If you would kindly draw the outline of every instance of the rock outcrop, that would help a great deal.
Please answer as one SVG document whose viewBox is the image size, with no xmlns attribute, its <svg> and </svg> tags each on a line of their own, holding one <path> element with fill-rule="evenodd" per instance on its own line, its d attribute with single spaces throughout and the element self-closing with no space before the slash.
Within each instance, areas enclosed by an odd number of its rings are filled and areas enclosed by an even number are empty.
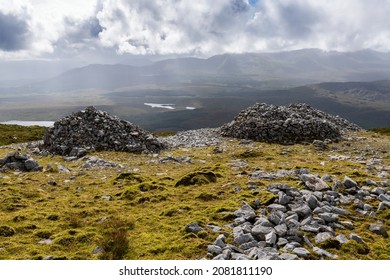
<svg viewBox="0 0 390 280">
<path fill-rule="evenodd" d="M 121 151 L 139 153 L 143 152 L 150 153 L 156 153 L 164 149 L 164 145 L 156 138 L 139 127 L 127 121 L 119 119 L 118 117 L 110 115 L 106 112 L 98 110 L 94 107 L 87 107 L 86 109 L 72 114 L 55 122 L 53 126 L 48 128 L 44 136 L 43 148 L 54 154 L 74 156 L 78 157 L 85 154 L 83 150 L 112 151 Z"/>
<path fill-rule="evenodd" d="M 263 103 L 258 103 L 242 111 L 233 121 L 224 125 L 220 129 L 220 133 L 224 136 L 242 139 L 249 139 L 257 141 L 284 144 L 291 144 L 307 142 L 311 142 L 315 140 L 326 140 L 324 139 L 335 140 L 340 139 L 342 134 L 347 131 L 355 131 L 360 129 L 357 125 L 353 124 L 342 118 L 330 115 L 315 109 L 304 103 L 292 104 L 288 106 L 282 106 L 270 105 Z"/>
</svg>

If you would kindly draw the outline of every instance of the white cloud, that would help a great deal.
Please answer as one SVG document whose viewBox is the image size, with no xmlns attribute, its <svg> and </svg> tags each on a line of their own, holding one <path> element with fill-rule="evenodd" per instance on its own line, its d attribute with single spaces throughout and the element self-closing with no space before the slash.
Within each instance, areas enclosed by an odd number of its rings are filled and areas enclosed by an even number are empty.
<svg viewBox="0 0 390 280">
<path fill-rule="evenodd" d="M 20 40 L 28 40 L 28 44 L 22 42 L 23 49 L 0 51 L 0 57 L 13 55 L 44 56 L 51 53 L 61 55 L 68 53 L 80 53 L 93 50 L 111 50 L 120 54 L 128 53 L 135 54 L 192 54 L 209 55 L 227 52 L 244 52 L 273 51 L 304 48 L 316 48 L 342 50 L 353 50 L 368 48 L 384 51 L 390 50 L 390 22 L 388 18 L 390 11 L 390 0 L 257 0 L 199 0 L 195 1 L 181 0 L 82 0 L 24 0 L 12 1 L 0 0 L 0 12 L 16 15 L 24 15 L 29 33 Z"/>
</svg>

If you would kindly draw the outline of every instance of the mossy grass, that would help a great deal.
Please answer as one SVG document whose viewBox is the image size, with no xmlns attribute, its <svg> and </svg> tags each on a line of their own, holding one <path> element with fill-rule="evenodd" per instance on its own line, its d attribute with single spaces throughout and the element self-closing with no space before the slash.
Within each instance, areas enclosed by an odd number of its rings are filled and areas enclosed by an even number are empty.
<svg viewBox="0 0 390 280">
<path fill-rule="evenodd" d="M 341 181 L 347 175 L 360 184 L 367 178 L 376 178 L 366 166 L 355 160 L 365 148 L 381 154 L 383 165 L 390 165 L 390 137 L 381 135 L 373 138 L 371 131 L 351 135 L 368 138 L 354 141 L 350 146 L 339 143 L 332 143 L 326 152 L 318 152 L 313 145 L 297 145 L 285 146 L 254 142 L 241 146 L 238 140 L 226 140 L 222 145 L 224 152 L 215 154 L 212 147 L 196 148 L 180 148 L 164 151 L 159 155 L 110 152 L 95 152 L 90 155 L 124 165 L 123 169 L 111 168 L 82 168 L 82 161 L 66 161 L 60 156 L 45 156 L 33 155 L 35 160 L 43 167 L 59 164 L 69 169 L 71 173 L 54 172 L 0 173 L 0 227 L 6 226 L 5 234 L 0 236 L 1 259 L 43 259 L 48 256 L 58 259 L 197 259 L 205 257 L 208 245 L 213 243 L 220 232 L 215 232 L 206 225 L 219 225 L 224 232 L 231 232 L 230 228 L 226 226 L 234 221 L 234 213 L 242 204 L 243 200 L 255 206 L 257 199 L 263 208 L 274 202 L 277 196 L 267 191 L 269 184 L 282 183 L 300 189 L 305 187 L 295 178 L 253 180 L 251 174 L 258 169 L 270 172 L 303 168 L 320 175 L 327 174 Z M 355 244 L 352 240 L 346 245 L 328 244 L 327 250 L 343 259 L 390 259 L 390 246 L 388 240 L 369 231 L 367 226 L 380 220 L 389 228 L 390 209 L 378 212 L 376 218 L 356 214 L 352 203 L 344 207 L 353 214 L 339 218 L 352 222 L 356 228 L 352 231 L 361 236 L 366 245 Z M 158 162 L 158 156 L 190 157 L 192 163 Z M 197 221 L 205 230 L 197 234 L 188 234 L 185 230 L 185 225 Z M 0 158 L 15 150 L 9 147 L 0 149 Z M 330 160 L 332 155 L 343 155 L 349 157 L 344 160 Z M 350 230 L 336 229 L 336 234 L 350 235 Z M 237 162 L 246 162 L 242 167 L 234 167 Z M 40 244 L 47 239 L 53 240 L 51 244 Z M 56 181 L 56 185 L 49 184 L 50 180 Z M 314 236 L 308 236 L 313 243 Z"/>
<path fill-rule="evenodd" d="M 0 124 L 0 146 L 7 145 L 14 143 L 21 143 L 33 141 L 42 140 L 45 131 L 45 127 L 37 126 L 33 126 L 27 127 L 16 125 L 10 125 Z"/>
</svg>

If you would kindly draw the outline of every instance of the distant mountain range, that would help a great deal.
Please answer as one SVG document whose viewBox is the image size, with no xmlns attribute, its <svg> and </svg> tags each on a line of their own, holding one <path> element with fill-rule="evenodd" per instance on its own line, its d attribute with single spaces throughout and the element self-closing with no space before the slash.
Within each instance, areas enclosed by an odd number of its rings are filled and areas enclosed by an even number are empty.
<svg viewBox="0 0 390 280">
<path fill-rule="evenodd" d="M 335 51 L 327 52 L 316 49 L 305 49 L 303 50 L 274 53 L 267 53 L 227 54 L 214 56 L 207 59 L 193 58 L 179 58 L 160 61 L 145 65 L 125 65 L 121 64 L 111 65 L 95 64 L 70 70 L 46 81 L 33 84 L 33 89 L 56 90 L 70 90 L 91 88 L 106 89 L 113 89 L 136 85 L 155 84 L 159 85 L 180 84 L 211 84 L 234 85 L 241 84 L 246 86 L 261 87 L 265 85 L 269 88 L 281 88 L 302 85 L 310 83 L 331 82 L 362 81 L 369 81 L 385 79 L 390 79 L 390 53 L 382 53 L 370 50 L 344 53 Z"/>
</svg>

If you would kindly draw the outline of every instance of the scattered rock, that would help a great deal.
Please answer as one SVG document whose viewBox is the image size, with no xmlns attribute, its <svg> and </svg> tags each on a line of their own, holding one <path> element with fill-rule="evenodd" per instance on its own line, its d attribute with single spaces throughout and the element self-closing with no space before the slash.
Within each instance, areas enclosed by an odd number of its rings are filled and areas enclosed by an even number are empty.
<svg viewBox="0 0 390 280">
<path fill-rule="evenodd" d="M 379 224 L 372 224 L 369 226 L 369 230 L 374 233 L 382 236 L 386 238 L 390 237 L 389 236 L 387 232 L 387 231 L 383 225 Z"/>
<path fill-rule="evenodd" d="M 26 154 L 22 154 L 18 152 L 10 152 L 12 153 L 8 153 L 6 157 L 2 159 L 0 159 L 0 172 L 3 172 L 7 170 L 26 172 L 35 171 L 42 171 L 43 168 L 33 159 L 28 155 Z"/>
<path fill-rule="evenodd" d="M 199 223 L 193 222 L 195 223 L 191 223 L 187 225 L 185 229 L 187 231 L 185 232 L 191 233 L 195 233 L 195 234 L 205 229 L 198 224 Z"/>
</svg>

